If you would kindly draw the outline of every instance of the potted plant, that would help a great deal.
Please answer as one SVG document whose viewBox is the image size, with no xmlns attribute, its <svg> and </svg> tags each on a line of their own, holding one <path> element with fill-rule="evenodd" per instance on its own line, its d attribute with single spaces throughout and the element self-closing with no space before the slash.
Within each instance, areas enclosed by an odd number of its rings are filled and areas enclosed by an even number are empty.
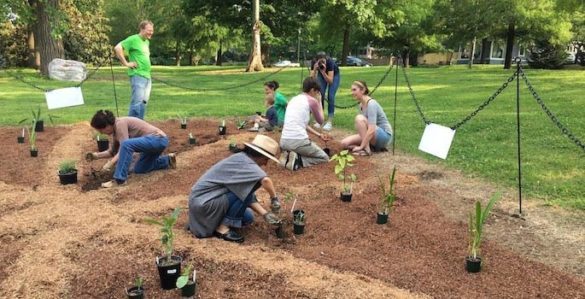
<svg viewBox="0 0 585 299">
<path fill-rule="evenodd" d="M 189 132 L 189 144 L 195 145 L 196 143 L 196 139 L 191 132 L 190 134 Z"/>
<path fill-rule="evenodd" d="M 190 274 L 192 267 L 191 265 L 187 265 L 187 266 L 183 271 L 181 275 L 177 280 L 176 285 L 177 288 L 181 289 L 181 297 L 187 299 L 194 298 L 196 290 L 196 272 L 197 271 L 193 270 L 193 280 L 189 279 Z"/>
<path fill-rule="evenodd" d="M 179 114 L 178 113 L 178 118 L 180 122 L 181 128 L 182 129 L 186 129 L 187 127 L 187 121 L 188 121 L 187 117 L 182 116 Z"/>
<path fill-rule="evenodd" d="M 34 129 L 36 132 L 40 132 L 44 131 L 44 122 L 41 118 L 41 112 L 40 105 L 35 113 L 35 110 L 31 110 L 32 114 L 32 121 L 34 124 Z M 19 124 L 24 122 L 28 120 L 28 118 L 26 118 L 20 121 L 19 120 Z M 49 115 L 49 117 L 52 124 L 53 121 L 53 116 Z"/>
<path fill-rule="evenodd" d="M 486 206 L 485 209 L 482 209 L 481 202 L 477 201 L 475 205 L 475 209 L 474 213 L 470 213 L 468 226 L 470 255 L 466 257 L 466 270 L 471 273 L 478 273 L 481 269 L 481 262 L 480 249 L 482 240 L 483 226 L 491 210 L 496 202 L 500 197 L 501 193 L 496 193 L 491 197 Z"/>
<path fill-rule="evenodd" d="M 22 144 L 23 142 L 24 144 L 25 138 L 25 129 L 23 126 L 22 130 L 21 135 L 17 137 L 17 142 Z"/>
<path fill-rule="evenodd" d="M 37 122 L 33 121 L 31 128 L 29 131 L 29 137 L 30 153 L 31 157 L 37 157 L 38 155 L 38 150 L 36 146 L 36 132 L 34 128 L 35 128 L 36 123 Z"/>
<path fill-rule="evenodd" d="M 351 202 L 352 196 L 352 187 L 357 178 L 355 174 L 347 174 L 347 168 L 353 166 L 352 162 L 356 160 L 348 150 L 344 150 L 330 158 L 330 161 L 337 161 L 334 171 L 339 180 L 343 181 L 343 188 L 340 197 L 341 200 L 345 202 Z"/>
<path fill-rule="evenodd" d="M 239 148 L 237 146 L 236 140 L 233 138 L 231 138 L 229 143 L 228 148 L 230 152 L 235 153 L 239 152 Z"/>
<path fill-rule="evenodd" d="M 108 135 L 97 132 L 96 131 L 95 137 L 96 143 L 97 141 L 98 152 L 102 152 L 108 150 L 109 148 L 109 142 Z"/>
<path fill-rule="evenodd" d="M 174 239 L 175 235 L 173 231 L 173 227 L 176 223 L 179 215 L 181 211 L 180 208 L 175 208 L 171 215 L 162 217 L 161 221 L 150 218 L 144 219 L 147 223 L 160 226 L 161 238 L 164 254 L 156 257 L 156 262 L 160 278 L 161 287 L 166 290 L 172 289 L 176 287 L 176 281 L 180 274 L 182 258 L 179 256 L 172 255 L 174 250 Z"/>
<path fill-rule="evenodd" d="M 77 170 L 75 167 L 75 161 L 73 160 L 63 160 L 59 165 L 59 169 L 58 173 L 61 185 L 72 184 L 76 184 L 77 182 Z"/>
<path fill-rule="evenodd" d="M 238 118 L 237 125 L 238 130 L 244 129 L 247 123 L 245 120 L 240 121 Z"/>
<path fill-rule="evenodd" d="M 383 224 L 387 223 L 389 215 L 392 209 L 394 203 L 396 199 L 396 196 L 394 192 L 395 175 L 396 171 L 396 167 L 394 167 L 392 173 L 389 177 L 389 189 L 386 191 L 385 184 L 381 178 L 379 178 L 379 184 L 382 197 L 381 200 L 381 206 L 380 210 L 377 214 L 377 219 L 376 224 Z"/>
<path fill-rule="evenodd" d="M 144 297 L 143 278 L 139 276 L 137 276 L 134 282 L 134 286 L 125 290 L 128 297 L 128 299 L 143 299 Z"/>
<path fill-rule="evenodd" d="M 225 120 L 222 120 L 222 122 L 219 126 L 218 129 L 219 135 L 226 135 L 227 131 L 226 124 Z"/>
<path fill-rule="evenodd" d="M 294 232 L 296 235 L 300 235 L 304 233 L 305 221 L 305 213 L 302 209 L 298 209 L 294 211 L 293 212 L 293 228 Z"/>
</svg>

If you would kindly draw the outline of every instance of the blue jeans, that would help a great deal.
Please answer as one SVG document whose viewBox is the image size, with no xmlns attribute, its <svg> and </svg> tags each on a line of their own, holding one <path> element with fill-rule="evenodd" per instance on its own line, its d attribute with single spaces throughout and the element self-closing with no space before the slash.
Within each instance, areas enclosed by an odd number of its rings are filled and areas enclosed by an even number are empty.
<svg viewBox="0 0 585 299">
<path fill-rule="evenodd" d="M 146 104 L 149 100 L 151 89 L 151 80 L 147 78 L 138 75 L 130 76 L 131 89 L 132 89 L 131 99 L 128 116 L 138 117 L 136 118 L 144 119 L 146 108 Z"/>
<path fill-rule="evenodd" d="M 254 218 L 253 212 L 249 207 L 252 203 L 257 202 L 257 200 L 254 192 L 250 193 L 243 201 L 238 198 L 234 193 L 230 192 L 226 194 L 229 202 L 228 210 L 223 219 L 222 224 L 223 224 L 229 227 L 242 228 L 240 227 L 248 225 L 253 222 Z"/>
<path fill-rule="evenodd" d="M 134 173 L 146 173 L 154 170 L 167 169 L 169 166 L 170 157 L 166 156 L 159 156 L 165 150 L 168 145 L 168 137 L 150 135 L 141 137 L 131 138 L 126 140 L 121 143 L 119 151 L 119 156 L 115 171 L 113 176 L 119 183 L 127 180 L 129 168 L 132 161 L 133 152 L 139 152 L 141 155 L 134 168 Z"/>
<path fill-rule="evenodd" d="M 328 117 L 331 118 L 334 116 L 335 108 L 335 96 L 340 84 L 340 77 L 339 73 L 333 76 L 333 81 L 329 86 L 326 80 L 320 75 L 317 76 L 321 89 L 320 91 L 322 100 L 322 105 L 324 109 L 325 98 L 328 102 Z M 327 99 L 325 95 L 328 88 Z"/>
</svg>

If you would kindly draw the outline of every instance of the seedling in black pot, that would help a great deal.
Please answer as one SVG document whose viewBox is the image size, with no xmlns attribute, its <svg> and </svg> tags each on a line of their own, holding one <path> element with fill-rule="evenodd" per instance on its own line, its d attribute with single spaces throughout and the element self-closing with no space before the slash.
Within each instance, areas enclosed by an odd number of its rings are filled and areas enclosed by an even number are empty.
<svg viewBox="0 0 585 299">
<path fill-rule="evenodd" d="M 175 235 L 173 231 L 173 227 L 176 223 L 181 211 L 180 208 L 176 208 L 170 216 L 163 217 L 160 221 L 150 218 L 145 219 L 145 222 L 151 224 L 160 226 L 161 238 L 164 254 L 156 258 L 156 262 L 160 278 L 161 287 L 166 290 L 176 288 L 176 281 L 180 274 L 182 258 L 179 256 L 172 255 L 174 251 L 174 239 Z"/>
<path fill-rule="evenodd" d="M 345 202 L 351 202 L 352 198 L 352 190 L 353 184 L 357 178 L 355 174 L 347 174 L 347 168 L 353 166 L 352 162 L 356 160 L 348 150 L 344 150 L 330 158 L 330 161 L 336 161 L 337 163 L 334 169 L 335 175 L 343 182 L 342 187 L 342 191 L 340 195 L 340 199 Z"/>
<path fill-rule="evenodd" d="M 196 144 L 196 139 L 191 132 L 190 134 L 189 132 L 189 144 L 194 145 Z"/>
<path fill-rule="evenodd" d="M 196 290 L 196 272 L 197 271 L 193 270 L 193 280 L 189 279 L 192 267 L 191 265 L 188 265 L 183 271 L 181 275 L 177 280 L 176 285 L 177 288 L 181 289 L 181 297 L 184 299 L 189 299 L 194 298 Z"/>
<path fill-rule="evenodd" d="M 293 211 L 293 226 L 294 232 L 296 235 L 300 235 L 304 233 L 305 223 L 305 212 L 302 210 L 298 209 L 298 210 Z"/>
<path fill-rule="evenodd" d="M 97 142 L 98 152 L 102 152 L 108 150 L 109 148 L 109 142 L 108 135 L 97 132 L 95 136 L 96 142 Z"/>
<path fill-rule="evenodd" d="M 233 153 L 238 153 L 240 151 L 238 147 L 235 139 L 233 138 L 231 138 L 228 147 L 229 151 Z"/>
<path fill-rule="evenodd" d="M 134 283 L 134 286 L 125 290 L 128 297 L 128 299 L 143 299 L 144 297 L 143 278 L 139 276 L 137 276 Z"/>
<path fill-rule="evenodd" d="M 218 128 L 218 131 L 219 135 L 226 135 L 227 131 L 226 124 L 225 120 L 222 120 L 222 122 Z"/>
<path fill-rule="evenodd" d="M 36 146 L 36 133 L 35 129 L 36 121 L 33 121 L 31 128 L 29 131 L 29 137 L 30 153 L 31 157 L 37 157 L 38 155 L 38 150 Z"/>
<path fill-rule="evenodd" d="M 178 113 L 178 118 L 180 122 L 180 125 L 181 129 L 186 129 L 187 127 L 187 121 L 188 121 L 187 117 L 182 116 L 179 114 Z"/>
<path fill-rule="evenodd" d="M 77 176 L 78 172 L 76 168 L 75 167 L 75 161 L 73 160 L 63 160 L 59 165 L 59 169 L 58 174 L 60 181 L 61 185 L 72 184 L 76 184 L 77 182 Z"/>
<path fill-rule="evenodd" d="M 501 193 L 497 193 L 492 196 L 484 209 L 482 209 L 480 200 L 476 202 L 474 213 L 470 213 L 468 226 L 470 255 L 466 257 L 466 270 L 471 273 L 475 273 L 481 271 L 481 259 L 480 252 L 483 230 L 483 226 L 493 206 L 500 197 Z"/>
<path fill-rule="evenodd" d="M 390 189 L 386 190 L 384 181 L 379 177 L 379 184 L 382 197 L 381 200 L 381 206 L 380 210 L 377 214 L 377 219 L 376 224 L 383 224 L 387 223 L 389 215 L 392 209 L 394 203 L 396 199 L 396 196 L 394 192 L 395 175 L 396 171 L 396 167 L 394 167 L 392 173 L 389 177 L 389 188 Z"/>
</svg>

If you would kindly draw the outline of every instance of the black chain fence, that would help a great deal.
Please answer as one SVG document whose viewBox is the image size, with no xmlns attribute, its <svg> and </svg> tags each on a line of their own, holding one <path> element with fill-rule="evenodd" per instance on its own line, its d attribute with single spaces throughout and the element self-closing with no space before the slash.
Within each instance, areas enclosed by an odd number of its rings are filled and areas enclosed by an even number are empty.
<svg viewBox="0 0 585 299">
<path fill-rule="evenodd" d="M 232 86 L 217 88 L 196 88 L 185 86 L 180 85 L 164 80 L 158 78 L 152 77 L 152 82 L 159 82 L 166 85 L 186 90 L 201 92 L 202 91 L 222 91 L 236 89 L 244 87 L 263 81 L 272 76 L 277 74 L 287 67 L 281 67 L 275 71 L 270 73 L 265 76 L 249 82 Z"/>
<path fill-rule="evenodd" d="M 560 122 L 556 116 L 546 105 L 542 99 L 531 84 L 528 79 L 521 67 L 519 70 L 520 74 L 527 86 L 529 90 L 533 97 L 541 107 L 546 114 L 555 125 L 561 130 L 562 134 L 566 136 L 578 146 L 585 151 L 585 144 L 579 139 L 565 126 Z"/>
</svg>

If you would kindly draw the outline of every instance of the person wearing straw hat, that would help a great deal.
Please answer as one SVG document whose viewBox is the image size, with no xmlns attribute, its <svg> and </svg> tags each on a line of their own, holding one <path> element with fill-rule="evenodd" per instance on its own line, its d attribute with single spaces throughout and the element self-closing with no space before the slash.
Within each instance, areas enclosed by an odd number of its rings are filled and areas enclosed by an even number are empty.
<svg viewBox="0 0 585 299">
<path fill-rule="evenodd" d="M 262 215 L 266 222 L 272 225 L 280 224 L 280 219 L 271 212 L 266 211 L 257 200 L 255 193 L 261 186 L 270 195 L 272 208 L 279 208 L 280 204 L 272 181 L 260 167 L 267 164 L 268 160 L 272 160 L 278 163 L 277 155 L 280 147 L 277 142 L 271 138 L 263 135 L 257 135 L 251 143 L 244 143 L 245 147 L 242 151 L 220 161 L 214 165 L 201 176 L 192 188 L 189 198 L 189 230 L 196 238 L 204 238 L 214 236 L 227 241 L 238 242 L 244 242 L 244 237 L 230 228 L 240 228 L 252 223 L 254 218 L 252 211 Z"/>
</svg>

